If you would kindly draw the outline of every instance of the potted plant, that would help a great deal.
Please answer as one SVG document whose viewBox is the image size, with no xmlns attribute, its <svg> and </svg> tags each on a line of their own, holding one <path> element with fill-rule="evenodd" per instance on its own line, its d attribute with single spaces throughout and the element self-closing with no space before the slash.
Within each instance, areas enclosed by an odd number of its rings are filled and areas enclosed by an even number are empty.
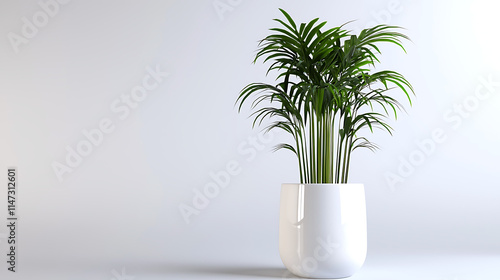
<svg viewBox="0 0 500 280">
<path fill-rule="evenodd" d="M 284 19 L 275 19 L 281 26 L 269 29 L 273 33 L 260 41 L 254 63 L 260 58 L 271 64 L 266 75 L 273 71 L 277 73 L 276 84 L 252 83 L 243 88 L 237 100 L 241 112 L 242 105 L 251 99 L 255 126 L 267 118 L 273 120 L 266 130 L 281 129 L 292 135 L 293 142 L 280 144 L 275 148 L 291 150 L 297 157 L 301 184 L 282 184 L 280 203 L 279 248 L 282 261 L 289 270 L 298 276 L 316 278 L 341 278 L 350 276 L 360 268 L 365 260 L 367 247 L 364 184 L 348 184 L 349 169 L 352 152 L 359 148 L 377 149 L 376 145 L 359 134 L 364 128 L 372 131 L 378 127 L 390 133 L 392 129 L 386 122 L 386 118 L 392 115 L 396 118 L 403 105 L 387 93 L 393 88 L 400 89 L 411 104 L 412 85 L 398 72 L 386 70 L 377 71 L 373 69 L 379 61 L 379 43 L 395 44 L 404 50 L 401 40 L 410 38 L 400 32 L 397 26 L 380 25 L 362 30 L 357 36 L 341 26 L 324 30 L 326 24 L 317 18 L 307 23 L 296 24 L 287 12 L 281 9 Z"/>
</svg>

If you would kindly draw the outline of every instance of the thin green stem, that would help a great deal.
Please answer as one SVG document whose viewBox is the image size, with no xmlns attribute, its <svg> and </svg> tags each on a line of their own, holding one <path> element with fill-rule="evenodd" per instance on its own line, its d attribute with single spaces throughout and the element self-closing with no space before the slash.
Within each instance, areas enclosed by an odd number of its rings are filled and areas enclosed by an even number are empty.
<svg viewBox="0 0 500 280">
<path fill-rule="evenodd" d="M 351 156 L 352 148 L 352 143 L 353 139 L 351 136 L 350 139 L 348 154 L 346 168 L 346 172 L 345 183 L 347 183 L 349 170 Z"/>
<path fill-rule="evenodd" d="M 299 138 L 298 133 L 296 130 L 294 135 L 296 146 L 296 151 L 298 159 L 299 168 L 300 178 L 300 182 L 303 183 L 304 181 L 304 177 L 302 165 L 303 160 L 301 152 L 299 142 Z"/>
<path fill-rule="evenodd" d="M 344 152 L 342 165 L 342 183 L 346 183 L 347 179 L 345 176 L 346 167 L 348 152 L 348 142 L 349 144 L 348 138 L 351 136 L 346 136 L 344 148 Z"/>
</svg>

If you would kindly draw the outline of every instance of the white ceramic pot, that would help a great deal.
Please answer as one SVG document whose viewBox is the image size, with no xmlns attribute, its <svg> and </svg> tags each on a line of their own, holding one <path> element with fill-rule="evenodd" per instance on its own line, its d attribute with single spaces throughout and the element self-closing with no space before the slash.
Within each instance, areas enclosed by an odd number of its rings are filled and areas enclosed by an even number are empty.
<svg viewBox="0 0 500 280">
<path fill-rule="evenodd" d="M 281 188 L 279 234 L 279 249 L 281 258 L 287 269 L 297 276 L 312 278 L 344 278 L 352 275 L 361 268 L 364 262 L 367 250 L 366 210 L 364 188 L 363 184 L 283 184 Z"/>
</svg>

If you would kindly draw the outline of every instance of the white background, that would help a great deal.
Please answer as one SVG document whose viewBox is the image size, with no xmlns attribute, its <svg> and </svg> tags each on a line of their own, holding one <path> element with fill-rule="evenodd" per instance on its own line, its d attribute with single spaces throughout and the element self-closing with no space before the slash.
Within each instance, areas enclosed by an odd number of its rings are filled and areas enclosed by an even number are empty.
<svg viewBox="0 0 500 280">
<path fill-rule="evenodd" d="M 398 0 L 356 1 L 248 1 L 240 0 L 168 1 L 89 1 L 75 0 L 52 7 L 52 14 L 44 19 L 42 5 L 51 1 L 0 1 L 0 171 L 13 166 L 18 167 L 18 274 L 9 273 L 5 261 L 0 266 L 1 279 L 125 279 L 144 279 L 268 279 L 289 277 L 278 255 L 278 216 L 280 183 L 299 181 L 295 158 L 286 151 L 271 152 L 273 146 L 287 137 L 278 132 L 259 138 L 260 128 L 252 129 L 248 106 L 239 114 L 233 105 L 242 87 L 251 82 L 274 80 L 265 76 L 266 65 L 252 63 L 258 41 L 268 34 L 281 7 L 302 23 L 318 17 L 333 27 L 355 19 L 348 27 L 355 31 L 379 23 L 402 25 L 413 41 L 405 43 L 407 54 L 394 47 L 383 48 L 382 67 L 402 72 L 415 87 L 416 95 L 412 108 L 404 101 L 407 111 L 391 122 L 396 131 L 392 137 L 381 132 L 369 136 L 382 148 L 379 152 L 359 151 L 352 160 L 350 181 L 365 183 L 368 215 L 369 253 L 365 267 L 353 279 L 498 279 L 500 275 L 500 187 L 498 182 L 500 85 L 498 43 L 498 4 L 494 1 L 437 1 Z M 95 130 L 103 119 L 109 119 L 115 128 L 60 181 L 53 167 L 55 162 L 65 164 L 68 151 L 86 139 L 81 130 Z M 214 180 L 209 174 L 224 171 L 228 165 L 237 164 L 238 171 L 202 211 L 189 217 L 189 225 L 179 211 L 180 205 L 192 205 L 195 193 Z M 125 117 L 110 108 L 143 82 L 150 68 L 169 73 Z M 6 227 L 0 227 L 0 261 L 7 252 Z M 6 221 L 6 186 L 0 196 L 0 221 Z M 40 26 L 27 31 L 25 19 Z M 403 101 L 402 92 L 393 91 Z M 433 132 L 442 136 L 432 140 Z"/>
</svg>

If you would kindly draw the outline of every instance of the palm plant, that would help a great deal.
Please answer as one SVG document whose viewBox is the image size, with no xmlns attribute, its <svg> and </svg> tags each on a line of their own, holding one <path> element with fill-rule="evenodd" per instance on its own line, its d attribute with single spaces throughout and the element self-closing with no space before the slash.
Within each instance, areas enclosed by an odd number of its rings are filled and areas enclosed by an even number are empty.
<svg viewBox="0 0 500 280">
<path fill-rule="evenodd" d="M 385 121 L 392 113 L 397 119 L 397 112 L 404 108 L 397 100 L 386 93 L 393 88 L 398 88 L 404 92 L 410 104 L 413 88 L 404 76 L 394 71 L 385 70 L 376 72 L 372 69 L 380 62 L 376 55 L 381 54 L 378 44 L 383 43 L 395 44 L 406 52 L 402 44 L 402 39 L 410 39 L 399 31 L 400 27 L 384 25 L 380 25 L 362 30 L 358 35 L 353 35 L 342 26 L 323 30 L 327 22 L 319 22 L 318 17 L 307 23 L 296 24 L 287 12 L 280 10 L 286 19 L 274 19 L 282 26 L 269 29 L 274 32 L 260 41 L 254 63 L 260 58 L 272 62 L 266 75 L 273 71 L 277 71 L 276 84 L 252 83 L 243 88 L 237 100 L 240 112 L 243 104 L 253 96 L 252 106 L 254 119 L 253 125 L 260 124 L 267 118 L 274 120 L 266 129 L 282 129 L 291 135 L 295 141 L 291 144 L 281 143 L 275 149 L 288 149 L 297 155 L 301 183 L 347 183 L 352 152 L 358 148 L 367 148 L 373 151 L 378 147 L 366 138 L 359 135 L 360 129 L 367 128 L 372 132 L 377 127 L 391 133 L 392 129 Z"/>
</svg>

